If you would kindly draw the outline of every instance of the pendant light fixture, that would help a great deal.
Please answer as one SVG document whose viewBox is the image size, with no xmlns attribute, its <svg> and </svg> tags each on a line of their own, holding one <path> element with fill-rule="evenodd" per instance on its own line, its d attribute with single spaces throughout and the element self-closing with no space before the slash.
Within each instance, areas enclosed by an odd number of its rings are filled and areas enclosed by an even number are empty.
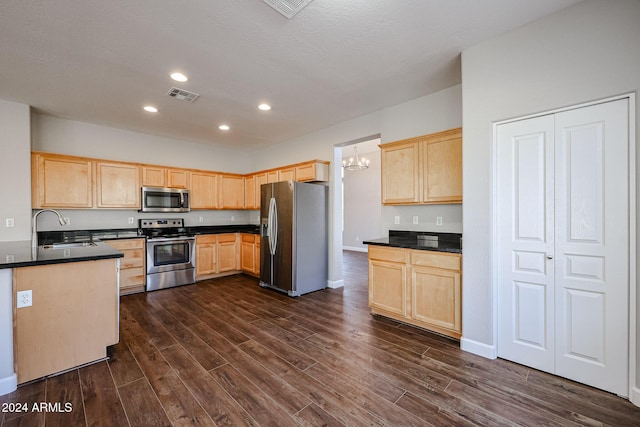
<svg viewBox="0 0 640 427">
<path fill-rule="evenodd" d="M 359 158 L 357 151 L 357 147 L 358 146 L 354 145 L 355 158 L 351 157 L 347 163 L 347 160 L 343 160 L 343 169 L 353 171 L 364 170 L 369 167 L 369 160 L 365 158 Z"/>
</svg>

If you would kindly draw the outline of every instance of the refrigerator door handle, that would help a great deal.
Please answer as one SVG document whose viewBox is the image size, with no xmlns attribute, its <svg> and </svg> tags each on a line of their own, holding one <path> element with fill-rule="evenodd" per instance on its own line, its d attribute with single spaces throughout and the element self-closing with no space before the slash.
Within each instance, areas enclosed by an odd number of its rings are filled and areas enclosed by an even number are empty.
<svg viewBox="0 0 640 427">
<path fill-rule="evenodd" d="M 276 199 L 272 197 L 270 200 L 269 209 L 268 224 L 269 234 L 268 232 L 269 244 L 269 249 L 272 256 L 275 255 L 277 247 L 277 210 Z"/>
</svg>

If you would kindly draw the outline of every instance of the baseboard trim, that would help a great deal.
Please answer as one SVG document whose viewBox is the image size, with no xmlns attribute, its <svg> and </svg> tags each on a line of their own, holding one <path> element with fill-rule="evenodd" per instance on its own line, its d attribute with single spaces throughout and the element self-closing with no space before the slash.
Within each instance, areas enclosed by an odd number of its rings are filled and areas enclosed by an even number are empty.
<svg viewBox="0 0 640 427">
<path fill-rule="evenodd" d="M 368 252 L 368 248 L 366 247 L 359 247 L 347 246 L 343 246 L 343 250 L 360 252 L 364 252 L 364 253 Z"/>
<path fill-rule="evenodd" d="M 344 282 L 341 278 L 341 280 L 334 281 L 328 280 L 327 283 L 327 287 L 330 288 L 334 289 L 343 287 L 344 286 Z"/>
<path fill-rule="evenodd" d="M 15 373 L 5 378 L 0 378 L 0 396 L 11 393 L 17 389 L 17 376 Z"/>
<path fill-rule="evenodd" d="M 634 404 L 636 406 L 640 407 L 640 388 L 634 386 L 634 387 L 631 388 L 631 392 L 629 398 L 630 402 Z"/>
<path fill-rule="evenodd" d="M 460 348 L 464 351 L 468 352 L 490 359 L 497 359 L 497 350 L 495 346 L 489 345 L 462 337 L 460 341 Z"/>
</svg>

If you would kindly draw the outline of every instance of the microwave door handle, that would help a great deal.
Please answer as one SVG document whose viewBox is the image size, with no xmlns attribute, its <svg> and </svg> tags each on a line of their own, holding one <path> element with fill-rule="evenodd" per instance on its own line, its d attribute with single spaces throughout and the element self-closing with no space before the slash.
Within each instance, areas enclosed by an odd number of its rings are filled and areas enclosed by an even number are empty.
<svg viewBox="0 0 640 427">
<path fill-rule="evenodd" d="M 180 192 L 180 207 L 184 207 L 184 193 Z"/>
</svg>

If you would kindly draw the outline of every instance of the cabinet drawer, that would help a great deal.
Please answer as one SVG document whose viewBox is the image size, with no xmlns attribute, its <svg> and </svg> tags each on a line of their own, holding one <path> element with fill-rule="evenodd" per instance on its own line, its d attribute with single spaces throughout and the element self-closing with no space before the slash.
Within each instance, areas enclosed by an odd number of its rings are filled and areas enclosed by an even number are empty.
<svg viewBox="0 0 640 427">
<path fill-rule="evenodd" d="M 255 235 L 251 234 L 242 234 L 241 236 L 242 242 L 247 243 L 254 243 L 255 241 Z"/>
<path fill-rule="evenodd" d="M 121 259 L 120 264 L 120 269 L 125 269 L 137 267 L 143 267 L 145 258 L 145 249 L 126 249 L 121 251 L 124 253 L 124 258 Z"/>
<path fill-rule="evenodd" d="M 130 239 L 116 240 L 112 240 L 106 241 L 109 245 L 119 250 L 136 249 L 144 249 L 145 245 L 145 239 L 139 238 L 141 239 Z"/>
<path fill-rule="evenodd" d="M 407 249 L 401 249 L 385 247 L 370 245 L 368 249 L 368 255 L 369 259 L 372 259 L 391 262 L 406 263 L 407 261 Z"/>
<path fill-rule="evenodd" d="M 129 287 L 138 286 L 144 286 L 146 281 L 145 270 L 141 267 L 137 268 L 121 269 L 120 272 L 120 288 L 125 289 Z"/>
<path fill-rule="evenodd" d="M 457 254 L 446 254 L 429 251 L 411 251 L 410 260 L 411 264 L 420 266 L 424 266 L 447 269 L 460 271 L 461 267 L 461 257 Z"/>
<path fill-rule="evenodd" d="M 216 241 L 217 237 L 216 235 L 200 235 L 196 236 L 196 243 L 199 244 L 211 244 L 211 243 L 215 244 L 217 240 Z"/>
<path fill-rule="evenodd" d="M 218 243 L 224 243 L 235 242 L 236 240 L 236 235 L 234 234 L 221 234 L 217 236 L 218 240 L 217 239 Z"/>
</svg>

